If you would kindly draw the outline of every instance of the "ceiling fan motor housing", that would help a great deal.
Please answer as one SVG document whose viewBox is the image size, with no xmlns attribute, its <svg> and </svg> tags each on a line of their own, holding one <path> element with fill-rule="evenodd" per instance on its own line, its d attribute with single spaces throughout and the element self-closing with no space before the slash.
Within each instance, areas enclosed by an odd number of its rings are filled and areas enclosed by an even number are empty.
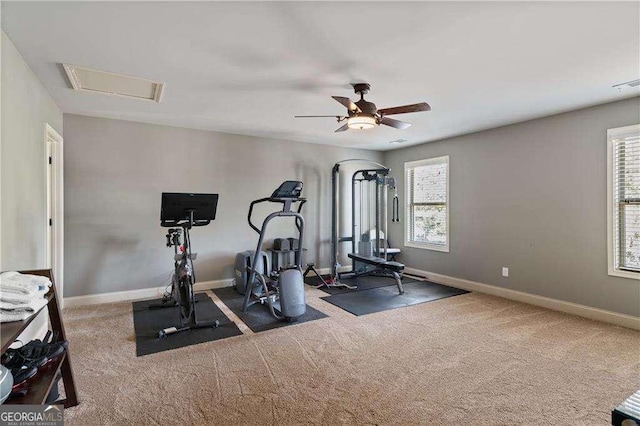
<svg viewBox="0 0 640 426">
<path fill-rule="evenodd" d="M 354 102 L 360 110 L 362 112 L 349 111 L 349 116 L 369 116 L 373 118 L 376 118 L 376 122 L 378 122 L 377 116 L 377 108 L 375 104 L 371 102 L 364 100 L 364 95 L 368 93 L 370 89 L 370 85 L 367 83 L 355 83 L 351 85 L 353 85 L 355 93 L 360 94 L 361 98 L 359 101 Z"/>
<path fill-rule="evenodd" d="M 354 91 L 355 93 L 363 95 L 368 93 L 370 89 L 370 84 L 366 83 L 353 83 L 352 86 L 354 87 Z"/>
<path fill-rule="evenodd" d="M 371 102 L 369 102 L 363 99 L 361 99 L 355 103 L 362 112 L 362 113 L 370 115 L 375 115 L 377 112 L 377 108 L 375 104 Z"/>
</svg>

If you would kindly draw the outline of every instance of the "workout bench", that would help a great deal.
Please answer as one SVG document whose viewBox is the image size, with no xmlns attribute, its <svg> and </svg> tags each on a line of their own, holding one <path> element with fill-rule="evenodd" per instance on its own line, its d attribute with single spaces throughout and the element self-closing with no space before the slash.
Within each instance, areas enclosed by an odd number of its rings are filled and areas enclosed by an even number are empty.
<svg viewBox="0 0 640 426">
<path fill-rule="evenodd" d="M 399 273 L 404 270 L 404 264 L 398 262 L 392 261 L 387 261 L 382 258 L 373 256 L 371 257 L 364 256 L 352 253 L 348 253 L 348 257 L 356 261 L 374 266 L 380 269 L 391 272 L 395 280 L 400 294 L 404 294 L 404 291 Z"/>
</svg>

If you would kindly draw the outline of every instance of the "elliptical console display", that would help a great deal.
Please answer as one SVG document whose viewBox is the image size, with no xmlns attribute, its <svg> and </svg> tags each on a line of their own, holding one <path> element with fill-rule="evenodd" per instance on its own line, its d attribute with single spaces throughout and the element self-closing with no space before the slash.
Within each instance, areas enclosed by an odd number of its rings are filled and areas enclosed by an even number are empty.
<svg viewBox="0 0 640 426">
<path fill-rule="evenodd" d="M 285 181 L 274 191 L 270 198 L 275 200 L 278 199 L 300 199 L 300 195 L 303 187 L 303 183 L 299 181 Z"/>
</svg>

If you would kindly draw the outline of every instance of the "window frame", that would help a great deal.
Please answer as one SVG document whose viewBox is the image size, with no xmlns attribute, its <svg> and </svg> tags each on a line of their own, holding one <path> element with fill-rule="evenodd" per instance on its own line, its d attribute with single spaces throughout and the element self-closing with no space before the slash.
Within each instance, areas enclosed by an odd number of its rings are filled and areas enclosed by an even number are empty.
<svg viewBox="0 0 640 426">
<path fill-rule="evenodd" d="M 613 175 L 615 169 L 614 160 L 614 140 L 617 136 L 631 132 L 640 132 L 640 124 L 607 129 L 607 231 L 608 263 L 608 275 L 613 276 L 632 279 L 640 283 L 640 272 L 633 271 L 622 269 L 616 263 L 616 240 L 620 238 L 619 231 L 616 227 L 616 222 L 614 218 L 617 213 L 616 202 L 616 195 L 619 188 L 614 188 L 615 183 Z"/>
<path fill-rule="evenodd" d="M 405 218 L 407 225 L 404 230 L 404 245 L 407 247 L 450 253 L 451 232 L 450 221 L 450 187 L 451 165 L 449 154 L 443 156 L 433 157 L 404 163 L 405 193 Z M 409 181 L 408 174 L 409 170 L 418 167 L 439 164 L 445 163 L 447 172 L 446 181 L 446 244 L 442 245 L 438 244 L 422 243 L 409 240 L 408 226 L 411 221 L 412 204 L 410 199 L 412 191 L 409 190 Z"/>
</svg>

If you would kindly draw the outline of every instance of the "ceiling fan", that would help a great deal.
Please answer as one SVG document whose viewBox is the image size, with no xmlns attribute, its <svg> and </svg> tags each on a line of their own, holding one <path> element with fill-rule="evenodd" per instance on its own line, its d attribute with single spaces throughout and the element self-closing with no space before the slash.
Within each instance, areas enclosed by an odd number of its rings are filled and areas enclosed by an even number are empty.
<svg viewBox="0 0 640 426">
<path fill-rule="evenodd" d="M 412 124 L 386 117 L 389 115 L 428 111 L 432 108 L 425 102 L 414 104 L 381 109 L 377 109 L 375 104 L 364 99 L 364 95 L 368 93 L 370 89 L 370 85 L 366 83 L 356 83 L 352 85 L 356 94 L 360 94 L 360 100 L 355 102 L 346 97 L 333 96 L 331 97 L 348 109 L 348 116 L 332 115 L 294 116 L 294 118 L 312 118 L 329 117 L 336 118 L 339 123 L 346 120 L 345 124 L 334 132 L 341 132 L 351 129 L 369 129 L 382 124 L 398 129 L 406 129 Z"/>
</svg>

